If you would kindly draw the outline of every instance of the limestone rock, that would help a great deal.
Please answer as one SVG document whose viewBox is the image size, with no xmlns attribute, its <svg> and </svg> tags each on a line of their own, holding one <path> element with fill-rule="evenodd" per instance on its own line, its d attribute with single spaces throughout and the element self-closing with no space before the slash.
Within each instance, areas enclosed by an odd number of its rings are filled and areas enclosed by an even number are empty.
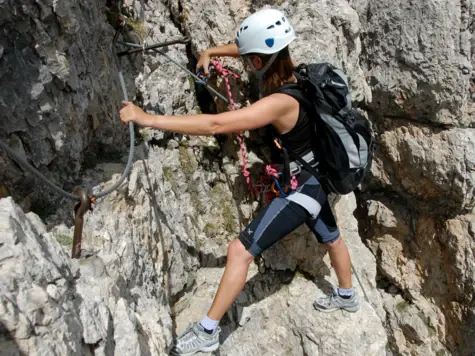
<svg viewBox="0 0 475 356">
<path fill-rule="evenodd" d="M 353 258 L 354 285 L 363 301 L 364 294 L 357 276 L 372 304 L 364 301 L 361 313 L 321 315 L 310 306 L 317 294 L 327 293 L 336 280 L 326 253 L 303 227 L 264 254 L 251 273 L 248 285 L 223 320 L 222 351 L 227 354 L 323 355 L 330 354 L 384 354 L 387 350 L 402 355 L 474 354 L 474 220 L 473 72 L 474 31 L 471 19 L 475 10 L 475 1 L 378 1 L 372 0 L 330 1 L 291 0 L 271 3 L 286 13 L 299 35 L 291 47 L 295 62 L 329 61 L 349 73 L 355 103 L 366 109 L 377 134 L 378 146 L 370 178 L 356 195 L 342 196 L 334 206 L 341 231 Z M 161 355 L 171 346 L 174 321 L 179 330 L 192 320 L 200 319 L 210 304 L 226 259 L 227 246 L 253 216 L 258 203 L 247 201 L 247 189 L 240 175 L 238 145 L 233 136 L 197 138 L 140 128 L 137 132 L 137 152 L 130 175 L 117 191 L 100 201 L 93 213 L 86 214 L 81 261 L 69 260 L 72 231 L 72 202 L 57 202 L 47 228 L 36 214 L 25 214 L 9 199 L 0 200 L 1 353 L 12 354 Z M 21 1 L 0 2 L 0 62 L 0 105 L 4 114 L 0 123 L 0 138 L 68 191 L 77 182 L 98 192 L 112 185 L 125 168 L 127 133 L 118 120 L 119 103 L 122 98 L 110 49 L 114 11 L 121 8 L 132 20 L 134 31 L 128 31 L 126 38 L 150 44 L 189 35 L 192 44 L 171 46 L 162 51 L 192 70 L 200 53 L 207 47 L 232 42 L 236 28 L 246 16 L 270 2 L 239 0 L 124 1 L 108 0 L 105 4 L 87 0 L 72 5 L 64 0 Z M 121 59 L 129 97 L 151 113 L 180 114 L 223 111 L 229 109 L 160 54 L 147 53 Z M 0 197 L 12 194 L 25 210 L 52 210 L 37 204 L 38 188 L 35 177 L 19 169 L 1 152 L 0 157 Z M 244 136 L 250 148 L 248 159 L 252 173 L 262 173 L 264 139 L 258 133 Z M 245 74 L 232 85 L 238 106 L 253 100 L 252 78 Z M 212 77 L 209 83 L 225 94 L 224 80 Z M 242 73 L 240 60 L 224 60 L 225 65 Z"/>
<path fill-rule="evenodd" d="M 383 200 L 369 202 L 368 211 L 371 223 L 369 234 L 373 236 L 368 242 L 377 258 L 378 270 L 381 279 L 380 286 L 391 293 L 394 297 L 386 296 L 384 305 L 392 325 L 390 329 L 400 350 L 412 350 L 420 354 L 434 353 L 445 348 L 439 341 L 445 339 L 453 345 L 459 345 L 461 352 L 471 349 L 473 343 L 469 341 L 462 342 L 474 329 L 466 329 L 464 316 L 471 301 L 469 297 L 473 292 L 473 272 L 475 268 L 473 252 L 473 228 L 474 218 L 473 214 L 458 216 L 445 222 L 439 229 L 435 218 L 421 217 L 417 219 L 396 203 Z M 400 331 L 399 337 L 395 335 Z"/>
<path fill-rule="evenodd" d="M 320 287 L 298 274 L 287 284 L 282 284 L 274 273 L 260 274 L 255 267 L 250 274 L 246 288 L 240 295 L 226 316 L 226 322 L 222 324 L 221 344 L 220 353 L 228 355 L 253 355 L 257 353 L 264 355 L 302 355 L 306 354 L 321 355 L 336 353 L 344 353 L 350 355 L 384 355 L 387 341 L 384 329 L 376 313 L 369 304 L 364 302 L 361 311 L 354 314 L 338 312 L 332 314 L 320 313 L 313 309 L 312 304 L 316 296 L 323 293 Z M 187 303 L 188 307 L 177 316 L 177 324 L 178 332 L 182 331 L 191 321 L 198 321 L 210 305 L 222 271 L 218 269 L 200 269 L 197 278 L 197 291 L 185 296 L 181 303 Z"/>
<path fill-rule="evenodd" d="M 149 283 L 153 276 L 145 277 L 137 274 L 137 280 L 116 272 L 124 268 L 136 273 L 133 266 L 140 263 L 153 269 L 150 257 L 124 254 L 111 256 L 106 253 L 72 261 L 52 234 L 47 232 L 40 219 L 34 213 L 24 214 L 11 198 L 0 199 L 0 322 L 2 333 L 0 355 L 38 355 L 42 354 L 93 355 L 156 355 L 163 354 L 171 343 L 171 322 L 168 305 L 158 284 Z"/>
<path fill-rule="evenodd" d="M 0 320 L 2 327 L 8 331 L 15 341 L 16 345 L 11 347 L 13 354 L 22 352 L 26 354 L 63 354 L 80 355 L 82 331 L 82 327 L 75 315 L 74 301 L 69 292 L 69 283 L 73 282 L 76 275 L 77 266 L 70 264 L 69 258 L 65 254 L 52 236 L 43 231 L 39 231 L 35 225 L 10 198 L 0 199 L 0 253 L 1 257 L 0 272 L 1 279 L 0 288 Z M 59 303 L 48 296 L 47 289 L 50 284 L 54 284 L 58 289 Z"/>
<path fill-rule="evenodd" d="M 380 136 L 380 144 L 373 174 L 379 183 L 407 198 L 419 202 L 413 207 L 417 210 L 432 213 L 440 213 L 449 208 L 453 209 L 454 213 L 470 211 L 475 205 L 473 190 L 475 186 L 475 147 L 474 143 L 475 131 L 471 129 L 456 129 L 433 133 L 429 130 L 415 126 L 401 126 L 385 132 Z M 440 205 L 440 196 L 444 196 L 445 203 Z"/>
<path fill-rule="evenodd" d="M 363 24 L 362 40 L 364 49 L 362 59 L 367 72 L 367 77 L 373 92 L 373 101 L 370 106 L 381 116 L 395 117 L 412 121 L 427 122 L 436 125 L 444 125 L 468 127 L 474 122 L 472 93 L 473 89 L 473 69 L 474 61 L 471 55 L 473 48 L 473 29 L 469 22 L 475 8 L 474 1 L 422 1 L 415 3 L 399 0 L 397 1 L 365 1 L 355 1 Z"/>
<path fill-rule="evenodd" d="M 0 30 L 2 34 L 2 68 L 0 72 L 0 104 L 3 115 L 0 124 L 0 139 L 18 137 L 26 155 L 32 164 L 44 172 L 59 185 L 71 188 L 72 179 L 76 178 L 84 158 L 84 150 L 92 145 L 105 151 L 118 150 L 117 142 L 122 142 L 119 147 L 124 150 L 126 133 L 117 117 L 121 99 L 118 87 L 118 74 L 114 65 L 111 49 L 111 40 L 114 32 L 112 27 L 107 23 L 104 4 L 93 1 L 86 1 L 79 4 L 71 4 L 66 1 L 40 0 L 42 1 L 0 2 Z M 0 180 L 5 181 L 11 194 L 20 199 L 31 193 L 36 184 L 30 181 L 25 189 L 22 180 L 17 180 L 21 173 L 11 161 L 6 159 L 8 171 L 2 174 Z M 44 191 L 44 198 L 50 197 L 49 191 Z M 12 180 L 11 170 L 16 172 Z M 93 129 L 92 121 L 98 122 Z M 23 206 L 30 207 L 26 201 Z M 33 179 L 27 174 L 28 180 Z"/>
</svg>

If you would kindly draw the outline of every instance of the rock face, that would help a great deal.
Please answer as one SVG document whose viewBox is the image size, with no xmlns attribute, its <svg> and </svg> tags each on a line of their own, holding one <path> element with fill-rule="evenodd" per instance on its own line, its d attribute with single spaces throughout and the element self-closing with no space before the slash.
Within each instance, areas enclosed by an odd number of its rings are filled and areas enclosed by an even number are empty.
<svg viewBox="0 0 475 356">
<path fill-rule="evenodd" d="M 73 5 L 66 1 L 41 0 L 37 1 L 1 1 L 0 6 L 0 30 L 2 34 L 0 42 L 0 58 L 1 62 L 0 77 L 0 101 L 2 116 L 0 123 L 0 138 L 5 141 L 21 156 L 29 158 L 32 163 L 54 181 L 70 190 L 84 160 L 84 151 L 89 147 L 88 158 L 93 159 L 98 151 L 109 151 L 127 136 L 117 118 L 121 95 L 117 89 L 118 79 L 111 51 L 113 29 L 107 22 L 103 5 L 95 1 L 84 1 Z M 41 194 L 35 191 L 35 178 L 30 174 L 25 174 L 2 153 L 0 160 L 0 191 L 0 196 L 12 195 L 28 209 L 33 198 L 44 195 L 51 198 L 47 191 Z"/>
<path fill-rule="evenodd" d="M 122 187 L 121 194 L 112 194 L 86 222 L 86 229 L 83 242 L 83 258 L 71 261 L 58 241 L 71 232 L 58 226 L 50 233 L 34 213 L 24 214 L 11 198 L 0 200 L 1 263 L 0 274 L 5 282 L 1 284 L 2 327 L 10 334 L 2 333 L 2 355 L 38 354 L 151 355 L 164 355 L 171 345 L 173 322 L 181 331 L 191 320 L 199 318 L 211 302 L 223 268 L 202 268 L 196 273 L 190 272 L 183 277 L 184 267 L 194 263 L 182 240 L 191 237 L 183 230 L 175 230 L 176 235 L 170 238 L 170 226 L 161 226 L 161 220 L 170 214 L 170 207 L 164 207 L 162 212 L 158 203 L 145 194 L 146 188 L 140 178 L 131 177 L 128 186 Z M 387 337 L 380 318 L 383 314 L 381 297 L 375 288 L 375 259 L 359 238 L 352 212 L 357 206 L 353 196 L 340 201 L 336 207 L 343 224 L 342 232 L 352 252 L 358 257 L 354 259 L 362 285 L 355 284 L 362 300 L 362 312 L 353 314 L 342 313 L 326 314 L 313 310 L 311 305 L 316 295 L 329 291 L 337 277 L 331 272 L 328 257 L 321 262 L 323 272 L 315 273 L 315 283 L 292 269 L 269 269 L 264 273 L 257 272 L 257 265 L 252 268 L 247 286 L 223 321 L 222 352 L 228 355 L 279 354 L 330 354 L 342 349 L 348 355 L 382 355 L 386 349 Z M 264 259 L 269 260 L 294 244 L 303 244 L 318 252 L 316 240 L 309 236 L 293 236 L 270 250 Z M 179 299 L 173 294 L 184 289 L 188 291 Z M 171 312 L 169 300 L 177 300 Z M 155 213 L 146 223 L 141 219 Z M 285 310 L 284 314 L 273 313 L 277 309 Z M 370 302 L 362 299 L 366 292 Z M 300 252 L 294 249 L 296 259 Z"/>
<path fill-rule="evenodd" d="M 285 12 L 300 36 L 290 47 L 296 62 L 329 61 L 348 72 L 355 102 L 368 113 L 379 141 L 371 175 L 358 194 L 342 197 L 334 205 L 342 233 L 352 254 L 355 286 L 362 300 L 362 312 L 323 314 L 313 311 L 312 303 L 317 294 L 328 293 L 337 280 L 325 252 L 302 227 L 267 252 L 252 266 L 247 285 L 222 322 L 222 353 L 228 355 L 383 355 L 387 352 L 398 355 L 475 354 L 475 264 L 475 221 L 474 70 L 474 1 L 296 1 L 274 1 L 131 1 L 125 1 L 122 11 L 133 20 L 126 39 L 154 43 L 189 35 L 193 41 L 188 45 L 172 45 L 163 52 L 192 70 L 205 47 L 232 42 L 236 27 L 249 14 L 270 2 Z M 116 192 L 100 200 L 93 213 L 86 214 L 81 260 L 68 259 L 72 235 L 72 204 L 39 189 L 33 177 L 0 153 L 0 197 L 12 195 L 22 208 L 9 198 L 0 200 L 0 354 L 165 355 L 175 334 L 206 313 L 224 266 L 228 244 L 254 214 L 259 204 L 250 202 L 239 168 L 238 145 L 233 137 L 189 137 L 142 128 L 137 131 L 137 152 L 131 174 Z M 100 192 L 112 184 L 125 167 L 127 134 L 117 117 L 122 96 L 110 48 L 119 1 L 94 2 L 86 0 L 72 5 L 63 1 L 0 1 L 0 70 L 2 118 L 0 122 L 0 138 L 54 181 L 69 191 L 76 182 Z M 226 105 L 192 82 L 185 73 L 160 54 L 147 53 L 121 59 L 129 97 L 153 113 L 182 114 L 228 110 Z M 262 172 L 262 137 L 244 137 L 252 151 L 247 156 L 253 173 Z M 245 105 L 252 93 L 245 72 L 240 80 L 232 82 L 237 105 Z M 40 212 L 37 196 L 58 207 L 48 218 L 47 228 L 34 213 L 25 214 L 33 201 L 33 210 Z M 209 83 L 225 93 L 223 79 L 212 77 Z M 241 73 L 240 61 L 226 59 L 223 63 Z"/>
<path fill-rule="evenodd" d="M 0 303 L 2 334 L 0 355 L 116 355 L 157 355 L 163 352 L 170 343 L 172 322 L 169 313 L 165 290 L 159 284 L 151 282 L 157 278 L 150 254 L 135 250 L 134 242 L 112 254 L 106 249 L 99 254 L 79 260 L 71 260 L 56 239 L 58 235 L 46 232 L 46 228 L 37 215 L 32 213 L 24 214 L 11 198 L 0 199 L 1 279 L 0 289 L 1 297 Z M 149 262 L 144 267 L 139 262 Z M 122 268 L 127 268 L 127 274 L 122 272 Z M 144 254 L 138 258 L 134 253 Z"/>
<path fill-rule="evenodd" d="M 368 1 L 360 9 L 360 18 L 364 25 L 363 41 L 364 51 L 362 58 L 368 73 L 367 77 L 373 91 L 374 98 L 371 107 L 383 116 L 403 118 L 417 122 L 429 123 L 435 126 L 471 127 L 474 123 L 473 102 L 473 77 L 473 13 L 475 5 L 473 1 L 420 1 L 416 3 L 402 0 L 389 2 Z"/>
<path fill-rule="evenodd" d="M 467 323 L 473 315 L 474 261 L 473 247 L 475 242 L 473 233 L 475 165 L 473 97 L 474 79 L 474 37 L 473 16 L 475 5 L 473 1 L 397 2 L 357 1 L 355 7 L 359 13 L 363 29 L 361 36 L 363 50 L 361 58 L 374 99 L 366 105 L 379 137 L 371 181 L 362 197 L 367 201 L 362 203 L 361 218 L 367 220 L 364 237 L 377 258 L 380 286 L 390 293 L 384 295 L 390 333 L 390 342 L 398 354 L 433 354 L 446 348 L 451 353 L 468 355 L 474 352 L 475 345 L 473 324 Z"/>
</svg>

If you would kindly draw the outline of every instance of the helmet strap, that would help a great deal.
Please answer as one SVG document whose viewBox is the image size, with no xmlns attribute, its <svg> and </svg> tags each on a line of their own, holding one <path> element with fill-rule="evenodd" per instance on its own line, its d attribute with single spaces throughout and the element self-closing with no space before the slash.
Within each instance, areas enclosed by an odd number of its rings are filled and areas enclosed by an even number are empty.
<svg viewBox="0 0 475 356">
<path fill-rule="evenodd" d="M 264 83 L 263 78 L 264 77 L 260 76 L 258 78 L 258 89 L 259 99 L 262 99 L 264 95 Z"/>
<path fill-rule="evenodd" d="M 269 60 L 266 64 L 261 70 L 257 70 L 254 66 L 249 56 L 246 56 L 249 65 L 252 70 L 253 74 L 257 77 L 258 81 L 259 89 L 259 98 L 260 100 L 263 96 L 264 84 L 263 85 L 264 79 L 264 75 L 265 73 L 269 68 L 278 56 L 279 52 L 276 52 L 271 56 Z"/>
</svg>

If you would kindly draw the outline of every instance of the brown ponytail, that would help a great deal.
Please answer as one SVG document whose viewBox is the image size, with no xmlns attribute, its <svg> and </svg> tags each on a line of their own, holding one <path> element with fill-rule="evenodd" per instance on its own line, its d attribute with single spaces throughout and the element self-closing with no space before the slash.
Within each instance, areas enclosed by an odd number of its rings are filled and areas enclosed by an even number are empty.
<svg viewBox="0 0 475 356">
<path fill-rule="evenodd" d="M 291 81 L 293 73 L 295 66 L 290 56 L 289 50 L 287 46 L 279 52 L 276 58 L 264 75 L 264 88 L 267 93 L 272 93 L 284 84 Z M 269 59 L 270 59 L 271 55 L 260 55 L 263 60 L 263 65 L 265 65 Z"/>
</svg>

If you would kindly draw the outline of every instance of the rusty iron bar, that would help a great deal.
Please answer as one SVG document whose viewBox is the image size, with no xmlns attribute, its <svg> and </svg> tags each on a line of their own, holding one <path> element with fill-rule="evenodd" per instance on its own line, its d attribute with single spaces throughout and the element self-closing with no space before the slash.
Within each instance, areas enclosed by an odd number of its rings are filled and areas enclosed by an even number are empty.
<svg viewBox="0 0 475 356">
<path fill-rule="evenodd" d="M 94 203 L 95 199 L 93 196 L 88 196 L 88 190 L 83 188 L 78 188 L 74 190 L 74 194 L 78 196 L 80 200 L 80 202 L 76 204 L 74 209 L 75 213 L 75 222 L 74 235 L 73 240 L 72 253 L 71 257 L 74 259 L 80 258 L 81 250 L 82 231 L 83 231 L 84 216 L 87 211 L 92 211 L 92 203 Z"/>
<path fill-rule="evenodd" d="M 180 39 L 172 40 L 161 43 L 154 44 L 147 46 L 140 46 L 140 48 L 132 49 L 125 50 L 117 53 L 117 56 L 120 57 L 133 54 L 136 53 L 163 47 L 175 44 L 186 44 L 190 43 L 191 39 L 191 38 L 186 36 Z"/>
</svg>

